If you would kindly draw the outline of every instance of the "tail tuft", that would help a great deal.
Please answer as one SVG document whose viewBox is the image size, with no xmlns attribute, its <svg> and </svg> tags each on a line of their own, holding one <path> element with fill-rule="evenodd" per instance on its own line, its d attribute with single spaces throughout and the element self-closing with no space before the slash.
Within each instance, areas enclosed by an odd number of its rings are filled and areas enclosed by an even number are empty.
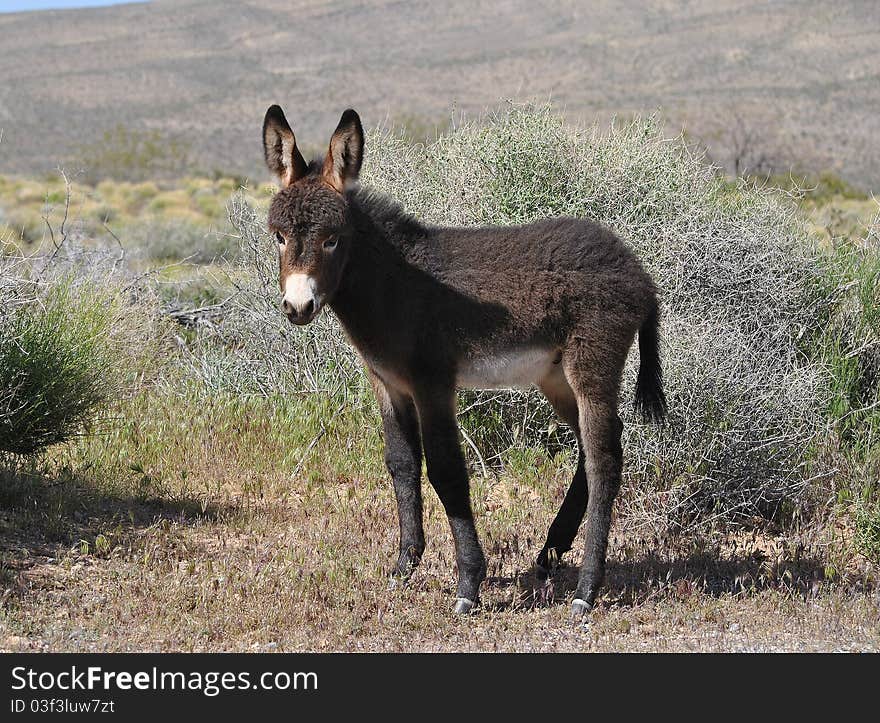
<svg viewBox="0 0 880 723">
<path fill-rule="evenodd" d="M 659 351 L 659 309 L 656 305 L 639 329 L 638 339 L 640 356 L 640 363 L 635 390 L 635 407 L 646 422 L 652 421 L 656 423 L 662 422 L 667 412 L 667 404 L 662 383 L 662 369 Z"/>
</svg>

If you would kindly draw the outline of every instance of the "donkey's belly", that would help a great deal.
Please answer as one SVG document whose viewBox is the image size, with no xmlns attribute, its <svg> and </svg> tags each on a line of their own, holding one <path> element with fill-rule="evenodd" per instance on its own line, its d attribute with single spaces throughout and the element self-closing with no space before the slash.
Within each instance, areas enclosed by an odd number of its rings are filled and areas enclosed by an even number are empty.
<svg viewBox="0 0 880 723">
<path fill-rule="evenodd" d="M 462 359 L 459 365 L 456 382 L 459 388 L 482 389 L 513 387 L 528 387 L 537 383 L 548 375 L 559 362 L 560 356 L 557 350 L 549 348 L 533 347 L 526 347 L 517 349 L 504 350 L 482 356 Z"/>
</svg>

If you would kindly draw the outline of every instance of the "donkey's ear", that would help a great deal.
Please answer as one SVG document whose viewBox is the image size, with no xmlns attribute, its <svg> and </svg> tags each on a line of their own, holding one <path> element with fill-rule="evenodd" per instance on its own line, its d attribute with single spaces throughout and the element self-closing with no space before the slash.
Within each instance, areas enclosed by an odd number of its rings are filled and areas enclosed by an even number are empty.
<svg viewBox="0 0 880 723">
<path fill-rule="evenodd" d="M 281 108 L 277 105 L 273 105 L 266 112 L 263 127 L 263 144 L 266 163 L 269 169 L 279 180 L 282 187 L 287 187 L 307 173 L 307 165 L 297 146 L 294 134 L 287 121 Z"/>
<path fill-rule="evenodd" d="M 364 141 L 363 129 L 358 115 L 353 109 L 349 109 L 344 112 L 338 125 L 331 139 L 329 149 L 323 165 L 323 174 L 325 181 L 339 192 L 343 193 L 347 183 L 356 180 L 359 174 L 363 157 Z"/>
</svg>

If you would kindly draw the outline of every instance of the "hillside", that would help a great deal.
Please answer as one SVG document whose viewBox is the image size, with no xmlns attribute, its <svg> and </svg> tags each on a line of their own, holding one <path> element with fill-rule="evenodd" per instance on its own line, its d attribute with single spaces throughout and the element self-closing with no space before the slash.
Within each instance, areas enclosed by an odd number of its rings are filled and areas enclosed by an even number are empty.
<svg viewBox="0 0 880 723">
<path fill-rule="evenodd" d="M 357 107 L 368 125 L 408 117 L 436 123 L 455 110 L 478 112 L 505 99 L 552 98 L 572 119 L 586 121 L 659 108 L 674 129 L 682 126 L 706 143 L 717 160 L 731 165 L 737 148 L 746 165 L 832 169 L 864 188 L 880 189 L 880 116 L 876 113 L 880 96 L 880 6 L 856 1 L 751 3 L 719 0 L 704 3 L 639 0 L 622 7 L 607 0 L 592 3 L 510 0 L 495 2 L 408 3 L 383 0 L 363 4 L 349 0 L 160 1 L 107 8 L 0 15 L 0 129 L 0 173 L 40 174 L 72 159 L 80 149 L 120 123 L 131 129 L 156 129 L 190 144 L 199 171 L 221 170 L 263 176 L 258 130 L 267 105 L 282 102 L 306 146 L 322 145 L 345 106 Z"/>
</svg>

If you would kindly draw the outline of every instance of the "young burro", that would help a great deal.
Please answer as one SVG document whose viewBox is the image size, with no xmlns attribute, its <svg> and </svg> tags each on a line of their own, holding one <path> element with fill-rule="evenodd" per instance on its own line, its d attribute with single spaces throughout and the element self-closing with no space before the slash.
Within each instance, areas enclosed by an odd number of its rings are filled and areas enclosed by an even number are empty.
<svg viewBox="0 0 880 723">
<path fill-rule="evenodd" d="M 270 106 L 264 119 L 263 138 L 266 163 L 282 187 L 270 204 L 268 226 L 278 243 L 281 307 L 293 324 L 306 325 L 329 305 L 366 365 L 381 411 L 386 449 L 385 460 L 395 489 L 400 525 L 400 549 L 391 582 L 407 580 L 424 551 L 421 474 L 423 452 L 429 480 L 445 508 L 454 540 L 458 572 L 456 613 L 467 613 L 475 604 L 487 569 L 470 505 L 468 473 L 460 445 L 455 408 L 457 389 L 536 385 L 577 435 L 580 450 L 576 472 L 536 562 L 546 572 L 569 550 L 586 513 L 586 540 L 572 614 L 581 619 L 589 612 L 602 585 L 612 506 L 621 482 L 622 455 L 618 397 L 624 361 L 638 332 L 640 364 L 635 392 L 636 407 L 647 417 L 659 421 L 666 412 L 658 350 L 658 304 L 655 285 L 634 255 L 612 232 L 593 222 L 574 218 L 547 219 L 519 227 L 454 228 L 427 226 L 404 212 L 395 202 L 356 185 L 364 153 L 364 133 L 356 111 L 345 110 L 323 159 L 306 163 L 280 106 Z"/>
</svg>

